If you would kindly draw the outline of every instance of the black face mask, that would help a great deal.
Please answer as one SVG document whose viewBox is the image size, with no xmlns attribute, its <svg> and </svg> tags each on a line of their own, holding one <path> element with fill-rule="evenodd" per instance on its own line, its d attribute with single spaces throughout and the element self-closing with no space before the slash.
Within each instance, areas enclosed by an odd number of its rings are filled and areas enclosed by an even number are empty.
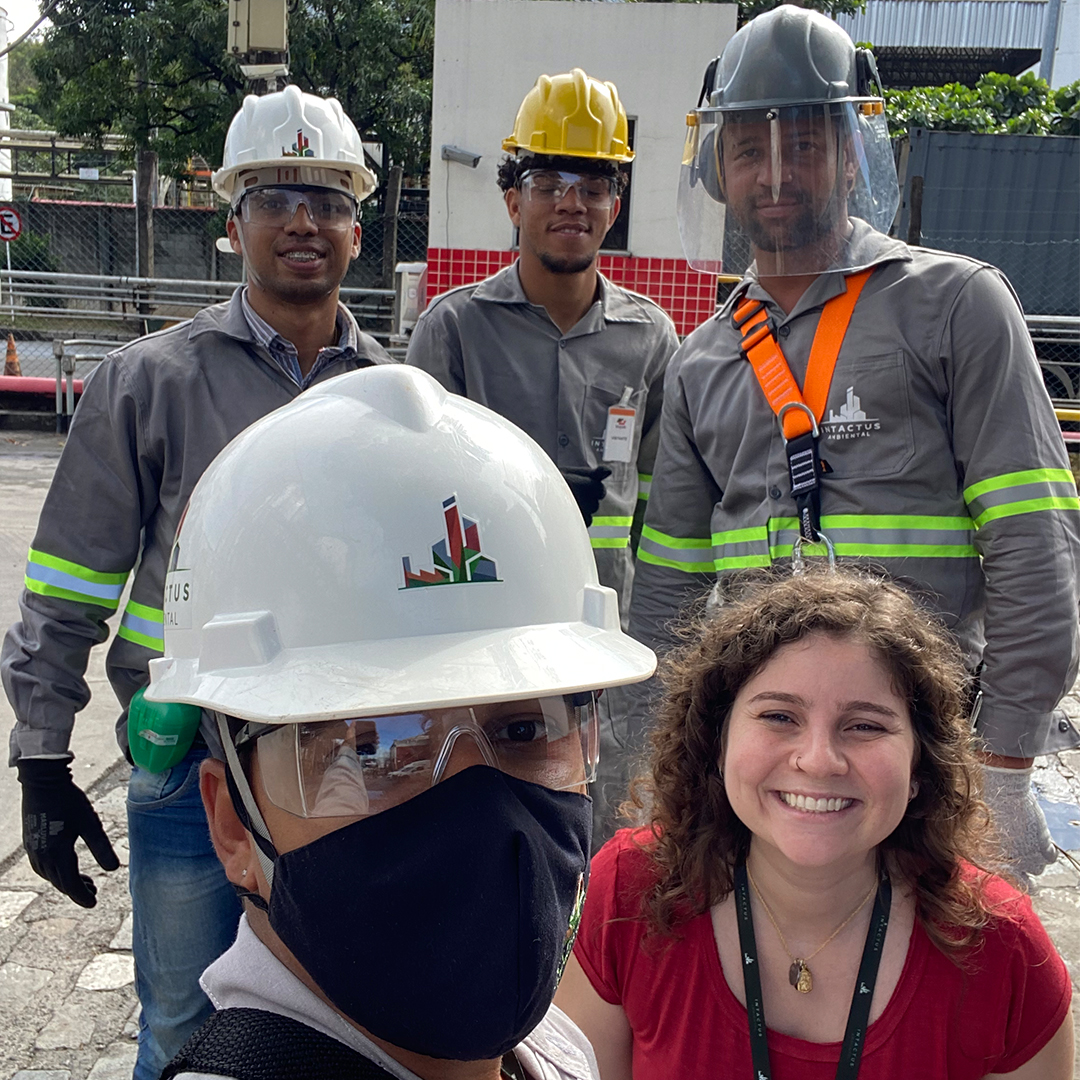
<svg viewBox="0 0 1080 1080">
<path fill-rule="evenodd" d="M 430 1057 L 468 1061 L 500 1058 L 534 1029 L 549 1007 L 576 930 L 591 837 L 591 806 L 584 794 L 552 791 L 484 766 L 472 766 L 397 807 L 359 821 L 276 858 L 269 907 L 270 925 L 334 1005 L 357 1024 L 389 1043 Z"/>
</svg>

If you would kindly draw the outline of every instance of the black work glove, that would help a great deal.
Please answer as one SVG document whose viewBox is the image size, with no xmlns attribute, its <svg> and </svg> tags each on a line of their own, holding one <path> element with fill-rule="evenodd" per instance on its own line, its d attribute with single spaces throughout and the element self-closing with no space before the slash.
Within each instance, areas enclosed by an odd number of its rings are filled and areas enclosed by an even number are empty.
<svg viewBox="0 0 1080 1080">
<path fill-rule="evenodd" d="M 594 469 L 583 467 L 571 467 L 560 470 L 578 504 L 587 527 L 591 525 L 593 517 L 606 493 L 603 481 L 611 475 L 611 470 L 603 465 Z"/>
<path fill-rule="evenodd" d="M 74 846 L 77 838 L 82 837 L 99 865 L 106 871 L 116 870 L 120 863 L 99 819 L 85 794 L 74 784 L 67 759 L 24 759 L 17 762 L 18 776 L 22 789 L 23 843 L 33 870 L 80 906 L 90 908 L 96 905 L 96 885 L 88 875 L 80 874 Z"/>
</svg>

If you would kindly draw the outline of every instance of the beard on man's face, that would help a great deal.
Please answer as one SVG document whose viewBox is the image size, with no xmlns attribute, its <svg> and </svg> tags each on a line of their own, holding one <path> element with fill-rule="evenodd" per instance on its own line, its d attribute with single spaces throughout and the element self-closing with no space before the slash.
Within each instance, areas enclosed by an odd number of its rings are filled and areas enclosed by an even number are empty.
<svg viewBox="0 0 1080 1080">
<path fill-rule="evenodd" d="M 799 206 L 797 214 L 789 222 L 775 222 L 762 220 L 756 212 L 759 205 L 768 205 L 768 200 L 750 201 L 751 205 L 735 215 L 738 221 L 755 247 L 766 252 L 796 251 L 819 243 L 835 234 L 838 228 L 841 215 L 837 199 L 830 199 L 821 213 L 817 212 L 807 192 L 784 193 L 790 198 L 794 198 Z"/>
<path fill-rule="evenodd" d="M 547 252 L 539 252 L 538 258 L 544 268 L 553 274 L 575 274 L 583 272 L 590 268 L 596 259 L 596 255 L 557 256 Z"/>
</svg>

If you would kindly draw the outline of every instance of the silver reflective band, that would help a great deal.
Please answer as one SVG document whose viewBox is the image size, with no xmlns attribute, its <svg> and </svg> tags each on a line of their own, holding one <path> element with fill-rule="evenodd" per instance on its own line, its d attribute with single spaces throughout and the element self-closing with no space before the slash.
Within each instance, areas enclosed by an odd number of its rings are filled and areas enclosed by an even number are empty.
<svg viewBox="0 0 1080 1080">
<path fill-rule="evenodd" d="M 303 204 L 311 221 L 320 229 L 345 230 L 355 225 L 357 202 L 351 195 L 323 188 L 281 188 L 257 188 L 244 194 L 239 209 L 243 220 L 248 223 L 270 227 L 284 227 L 292 221 L 299 206 Z"/>
<path fill-rule="evenodd" d="M 480 763 L 553 790 L 582 790 L 593 779 L 598 756 L 598 726 L 595 693 L 578 694 L 384 716 L 279 725 L 245 724 L 236 736 L 234 746 L 257 742 L 257 769 L 266 795 L 275 806 L 299 817 L 367 816 L 399 805 L 465 768 Z"/>
<path fill-rule="evenodd" d="M 557 203 L 563 200 L 570 189 L 574 189 L 579 200 L 588 207 L 606 209 L 613 205 L 615 198 L 614 183 L 610 178 L 594 174 L 582 174 L 550 170 L 526 173 L 520 182 L 521 188 L 528 198 L 537 202 Z"/>
</svg>

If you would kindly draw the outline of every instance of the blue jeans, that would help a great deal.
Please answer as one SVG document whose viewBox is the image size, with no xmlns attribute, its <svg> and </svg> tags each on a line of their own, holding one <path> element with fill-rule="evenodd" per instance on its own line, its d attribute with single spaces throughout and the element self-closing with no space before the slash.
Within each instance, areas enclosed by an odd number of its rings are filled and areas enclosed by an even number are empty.
<svg viewBox="0 0 1080 1080">
<path fill-rule="evenodd" d="M 201 744 L 174 767 L 158 774 L 135 767 L 128 785 L 129 885 L 133 908 L 133 945 L 137 991 L 141 1010 L 134 1080 L 156 1080 L 165 1066 L 213 1009 L 197 981 L 204 969 L 234 942 L 241 906 L 213 850 L 199 790 L 199 765 L 208 752 Z"/>
</svg>

